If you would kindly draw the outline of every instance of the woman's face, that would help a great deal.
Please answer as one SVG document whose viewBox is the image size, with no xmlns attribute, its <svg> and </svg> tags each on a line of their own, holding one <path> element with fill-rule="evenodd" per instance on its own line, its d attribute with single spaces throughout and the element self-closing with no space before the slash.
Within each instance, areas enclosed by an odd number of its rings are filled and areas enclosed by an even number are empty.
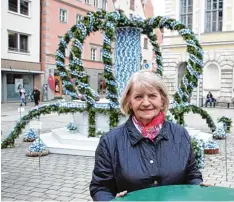
<svg viewBox="0 0 234 202">
<path fill-rule="evenodd" d="M 133 111 L 133 112 L 137 119 L 139 121 L 144 125 L 146 125 L 151 122 L 151 121 L 154 117 L 158 115 L 158 114 L 163 108 L 163 104 L 161 95 L 158 90 L 152 87 L 153 88 L 143 87 L 139 85 L 135 84 L 132 86 L 131 91 L 129 98 L 130 100 L 130 107 Z"/>
</svg>

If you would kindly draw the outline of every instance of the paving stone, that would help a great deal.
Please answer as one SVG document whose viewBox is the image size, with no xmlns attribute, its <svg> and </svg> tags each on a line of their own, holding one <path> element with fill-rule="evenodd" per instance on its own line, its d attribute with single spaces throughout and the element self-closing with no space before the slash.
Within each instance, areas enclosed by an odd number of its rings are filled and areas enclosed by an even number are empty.
<svg viewBox="0 0 234 202">
<path fill-rule="evenodd" d="M 75 198 L 85 199 L 87 196 L 88 195 L 81 194 L 72 194 L 74 195 L 70 195 Z"/>
<path fill-rule="evenodd" d="M 36 190 L 33 191 L 35 192 L 30 193 L 30 196 L 35 196 L 39 197 L 44 195 L 44 193 L 36 192 Z"/>
<path fill-rule="evenodd" d="M 36 197 L 34 196 L 28 199 L 30 200 L 29 201 L 31 202 L 34 201 L 32 202 L 36 201 L 34 202 L 41 201 L 45 201 L 47 200 L 43 197 Z"/>
<path fill-rule="evenodd" d="M 59 191 L 57 190 L 48 190 L 45 192 L 44 193 L 48 195 L 49 194 L 58 195 Z"/>
<path fill-rule="evenodd" d="M 64 184 L 61 186 L 69 188 L 73 188 L 78 185 L 76 184 Z"/>
<path fill-rule="evenodd" d="M 32 190 L 36 188 L 37 187 L 29 186 L 31 187 L 25 186 L 21 186 L 21 189 L 26 190 Z M 15 188 L 15 185 L 14 186 Z"/>
<path fill-rule="evenodd" d="M 81 194 L 85 192 L 85 190 L 81 189 L 74 189 L 74 193 L 79 194 Z"/>
<path fill-rule="evenodd" d="M 52 190 L 57 190 L 61 189 L 61 186 L 53 185 L 55 186 L 50 186 L 49 189 Z"/>
<path fill-rule="evenodd" d="M 61 196 L 66 196 L 67 197 L 73 195 L 73 194 L 74 193 L 70 192 L 61 191 L 57 194 Z"/>
<path fill-rule="evenodd" d="M 3 196 L 7 198 L 13 198 L 19 194 L 10 192 L 1 191 L 1 196 Z"/>
<path fill-rule="evenodd" d="M 17 194 L 19 195 L 15 196 L 15 199 L 18 200 L 23 200 L 24 201 L 28 200 L 30 200 L 28 199 L 32 197 L 29 195 L 25 195 Z"/>
<path fill-rule="evenodd" d="M 19 190 L 18 189 L 12 188 L 8 188 L 3 191 L 5 192 L 11 193 L 15 193 Z"/>
<path fill-rule="evenodd" d="M 70 201 L 79 202 L 77 201 L 82 202 L 87 202 L 88 200 L 87 199 L 75 198 L 72 200 Z"/>
<path fill-rule="evenodd" d="M 45 194 L 45 192 L 43 197 L 47 198 L 47 200 L 49 200 L 57 198 L 59 196 L 56 194 L 57 195 L 53 194 Z"/>
<path fill-rule="evenodd" d="M 72 198 L 64 196 L 60 196 L 54 199 L 57 201 L 69 201 L 75 199 L 73 198 Z"/>
<path fill-rule="evenodd" d="M 64 192 L 62 191 L 67 192 L 73 192 L 74 190 L 74 188 L 70 188 L 64 187 L 58 190 L 60 191 Z"/>
<path fill-rule="evenodd" d="M 26 195 L 32 192 L 31 190 L 27 190 L 19 189 L 14 193 L 23 194 L 21 195 Z"/>
<path fill-rule="evenodd" d="M 16 200 L 12 198 L 2 197 L 1 200 L 2 202 L 9 201 L 14 201 Z"/>
<path fill-rule="evenodd" d="M 34 186 L 38 188 L 47 189 L 51 186 L 50 185 L 44 184 L 35 184 Z"/>
</svg>

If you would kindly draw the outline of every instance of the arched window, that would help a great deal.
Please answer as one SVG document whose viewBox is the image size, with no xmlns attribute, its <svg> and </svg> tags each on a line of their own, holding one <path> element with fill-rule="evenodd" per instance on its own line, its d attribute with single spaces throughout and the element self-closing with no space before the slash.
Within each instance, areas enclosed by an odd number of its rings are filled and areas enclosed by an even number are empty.
<svg viewBox="0 0 234 202">
<path fill-rule="evenodd" d="M 178 88 L 180 84 L 184 75 L 186 68 L 186 62 L 184 62 L 180 64 L 178 68 L 177 81 L 177 86 Z"/>
<path fill-rule="evenodd" d="M 215 64 L 209 64 L 205 69 L 204 67 L 203 76 L 203 86 L 204 90 L 219 90 L 220 88 L 220 80 L 219 67 Z"/>
</svg>

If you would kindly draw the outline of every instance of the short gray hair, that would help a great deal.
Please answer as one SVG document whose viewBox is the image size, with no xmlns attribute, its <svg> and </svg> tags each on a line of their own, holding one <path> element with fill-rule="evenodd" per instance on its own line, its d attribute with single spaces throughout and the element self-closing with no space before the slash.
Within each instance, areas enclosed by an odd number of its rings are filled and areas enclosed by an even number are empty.
<svg viewBox="0 0 234 202">
<path fill-rule="evenodd" d="M 129 98 L 131 91 L 132 87 L 135 83 L 139 84 L 144 87 L 147 87 L 156 89 L 160 94 L 162 98 L 163 108 L 164 113 L 166 114 L 169 106 L 168 90 L 165 84 L 160 77 L 155 74 L 156 73 L 150 70 L 140 70 L 132 75 L 129 80 L 125 89 L 121 97 L 120 103 L 121 111 L 126 115 L 132 114 L 133 113 L 129 105 Z"/>
</svg>

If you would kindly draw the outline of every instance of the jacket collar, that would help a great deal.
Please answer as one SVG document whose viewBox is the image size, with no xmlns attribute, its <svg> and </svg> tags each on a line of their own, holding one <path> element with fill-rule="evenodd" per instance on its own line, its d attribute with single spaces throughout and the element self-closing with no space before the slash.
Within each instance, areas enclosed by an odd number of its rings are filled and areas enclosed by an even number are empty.
<svg viewBox="0 0 234 202">
<path fill-rule="evenodd" d="M 126 123 L 128 135 L 129 135 L 130 141 L 132 145 L 136 145 L 139 141 L 145 138 L 141 134 L 137 129 L 134 124 L 132 120 L 132 116 L 130 116 Z M 158 136 L 161 136 L 162 139 L 168 140 L 169 138 L 167 130 L 167 122 L 166 120 L 163 124 L 162 128 L 159 133 Z M 154 144 L 156 142 L 155 140 Z"/>
</svg>

